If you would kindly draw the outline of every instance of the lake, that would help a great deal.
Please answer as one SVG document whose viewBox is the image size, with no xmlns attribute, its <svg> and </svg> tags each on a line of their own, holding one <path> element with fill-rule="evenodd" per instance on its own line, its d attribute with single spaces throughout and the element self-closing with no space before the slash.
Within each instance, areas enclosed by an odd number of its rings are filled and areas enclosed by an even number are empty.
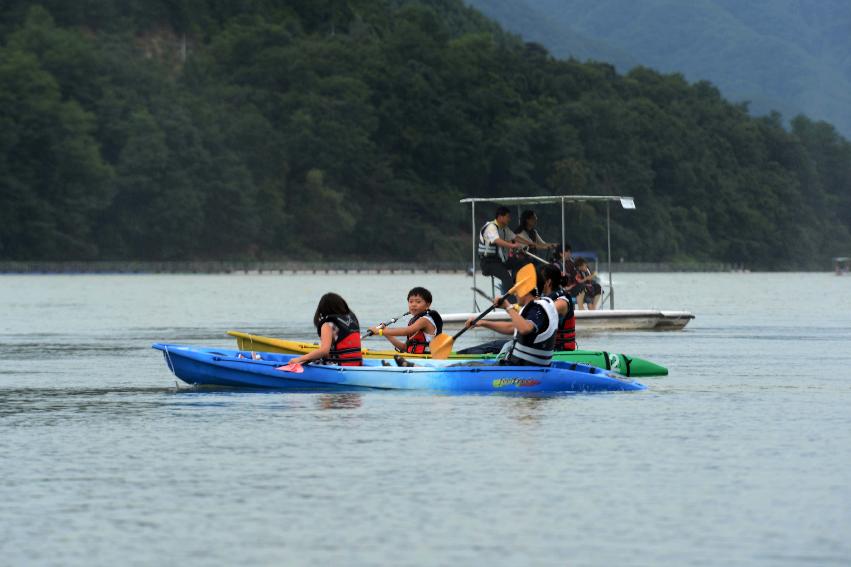
<svg viewBox="0 0 851 567">
<path fill-rule="evenodd" d="M 153 341 L 230 347 L 229 329 L 300 339 L 314 338 L 311 322 L 317 299 L 327 290 L 343 294 L 365 326 L 404 312 L 408 288 L 422 284 L 434 292 L 436 309 L 447 312 L 471 310 L 471 278 L 461 275 L 0 275 L 0 565 L 208 565 L 237 563 L 291 565 L 849 565 L 851 555 L 851 277 L 814 273 L 615 274 L 617 308 L 688 309 L 697 316 L 682 332 L 580 334 L 579 346 L 633 354 L 669 367 L 670 376 L 644 379 L 645 392 L 537 397 L 389 392 L 338 394 L 293 394 L 198 390 L 176 385 Z M 457 342 L 462 347 L 478 342 L 470 332 Z"/>
</svg>

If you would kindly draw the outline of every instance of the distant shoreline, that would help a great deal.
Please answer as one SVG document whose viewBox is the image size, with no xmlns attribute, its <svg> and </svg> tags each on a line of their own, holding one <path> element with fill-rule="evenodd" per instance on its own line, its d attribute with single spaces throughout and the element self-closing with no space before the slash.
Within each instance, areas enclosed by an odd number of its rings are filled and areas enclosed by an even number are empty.
<svg viewBox="0 0 851 567">
<path fill-rule="evenodd" d="M 155 262 L 115 261 L 65 262 L 31 261 L 0 261 L 0 274 L 162 274 L 290 274 L 319 273 L 362 274 L 443 273 L 467 273 L 470 263 L 458 262 L 433 262 L 429 263 L 405 262 L 330 261 L 319 262 L 279 261 L 177 261 Z M 613 272 L 716 272 L 745 271 L 726 263 L 697 263 L 691 264 L 622 262 L 613 264 Z M 602 261 L 599 265 L 600 271 L 605 271 L 606 264 Z"/>
</svg>

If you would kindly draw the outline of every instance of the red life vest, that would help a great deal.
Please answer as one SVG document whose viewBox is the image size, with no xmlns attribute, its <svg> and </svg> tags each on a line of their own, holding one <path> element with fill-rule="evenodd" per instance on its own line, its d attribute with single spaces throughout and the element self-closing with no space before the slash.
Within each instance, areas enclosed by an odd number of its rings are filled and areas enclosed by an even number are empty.
<svg viewBox="0 0 851 567">
<path fill-rule="evenodd" d="M 333 341 L 328 356 L 322 359 L 322 363 L 329 364 L 337 364 L 343 366 L 359 366 L 363 365 L 361 346 L 361 341 L 358 320 L 352 312 L 346 315 L 329 315 L 321 318 L 318 330 L 321 337 L 321 326 L 329 322 L 334 324 L 337 328 L 337 339 Z"/>
<path fill-rule="evenodd" d="M 429 353 L 429 341 L 424 331 L 420 330 L 408 338 L 405 344 L 405 353 L 420 354 Z M 412 326 L 419 318 L 425 317 L 431 321 L 435 328 L 435 335 L 442 333 L 442 319 L 436 311 L 432 310 L 427 310 L 424 312 L 415 316 L 408 322 L 408 326 Z"/>
<path fill-rule="evenodd" d="M 562 299 L 567 302 L 568 306 L 567 314 L 559 320 L 559 325 L 556 334 L 556 338 L 555 351 L 573 351 L 577 349 L 576 341 L 575 320 L 575 311 L 573 303 L 570 296 L 565 293 L 563 288 L 549 295 L 553 300 Z"/>
</svg>

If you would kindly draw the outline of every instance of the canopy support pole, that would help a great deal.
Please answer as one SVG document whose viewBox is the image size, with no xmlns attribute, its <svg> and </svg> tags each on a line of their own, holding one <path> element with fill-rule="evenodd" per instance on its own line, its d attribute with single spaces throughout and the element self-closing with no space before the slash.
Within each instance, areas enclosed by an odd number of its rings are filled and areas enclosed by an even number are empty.
<svg viewBox="0 0 851 567">
<path fill-rule="evenodd" d="M 566 244 L 565 233 L 565 221 L 564 200 L 563 196 L 560 201 L 561 201 L 561 247 L 562 253 L 561 257 L 562 273 L 566 272 L 565 271 L 565 263 L 564 252 Z"/>
<path fill-rule="evenodd" d="M 477 268 L 476 264 L 477 252 L 476 226 L 475 209 L 475 202 L 471 202 L 471 211 L 472 233 L 472 265 L 473 287 L 476 288 L 476 276 Z M 476 294 L 473 290 L 473 301 L 474 299 L 473 311 L 478 313 L 479 309 L 477 303 Z"/>
<path fill-rule="evenodd" d="M 612 282 L 611 246 L 610 225 L 610 204 L 608 200 L 606 203 L 607 221 L 607 257 L 608 269 L 609 291 L 609 302 L 610 310 L 614 310 L 614 290 Z"/>
</svg>

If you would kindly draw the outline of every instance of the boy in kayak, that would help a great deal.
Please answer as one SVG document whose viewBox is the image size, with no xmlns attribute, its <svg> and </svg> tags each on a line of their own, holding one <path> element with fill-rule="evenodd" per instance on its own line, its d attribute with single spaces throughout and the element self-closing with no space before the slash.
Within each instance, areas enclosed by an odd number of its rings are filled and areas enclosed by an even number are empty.
<svg viewBox="0 0 851 567">
<path fill-rule="evenodd" d="M 514 339 L 506 344 L 503 350 L 506 354 L 499 364 L 514 366 L 532 365 L 539 366 L 549 366 L 551 363 L 559 320 L 559 314 L 553 301 L 548 297 L 538 297 L 538 289 L 534 289 L 529 293 L 518 298 L 518 305 L 523 307 L 519 312 L 504 298 L 497 298 L 494 303 L 506 310 L 511 320 L 507 322 L 501 321 L 479 320 L 474 326 L 487 328 L 503 334 L 514 334 Z M 473 326 L 473 318 L 467 321 L 467 327 Z M 540 272 L 538 278 L 538 285 L 542 286 Z"/>
<path fill-rule="evenodd" d="M 290 363 L 303 363 L 317 361 L 323 364 L 337 364 L 343 366 L 362 366 L 362 359 L 360 333 L 358 320 L 342 297 L 334 293 L 327 293 L 321 297 L 315 313 L 313 321 L 320 338 L 320 347 L 311 352 L 291 359 Z"/>
<path fill-rule="evenodd" d="M 405 328 L 386 328 L 380 325 L 368 329 L 373 333 L 386 338 L 399 352 L 419 354 L 430 353 L 429 344 L 434 337 L 442 332 L 442 319 L 437 311 L 431 309 L 432 295 L 428 290 L 422 287 L 415 287 L 409 291 L 407 299 L 409 312 L 412 317 Z M 405 337 L 405 342 L 396 337 Z"/>
</svg>

